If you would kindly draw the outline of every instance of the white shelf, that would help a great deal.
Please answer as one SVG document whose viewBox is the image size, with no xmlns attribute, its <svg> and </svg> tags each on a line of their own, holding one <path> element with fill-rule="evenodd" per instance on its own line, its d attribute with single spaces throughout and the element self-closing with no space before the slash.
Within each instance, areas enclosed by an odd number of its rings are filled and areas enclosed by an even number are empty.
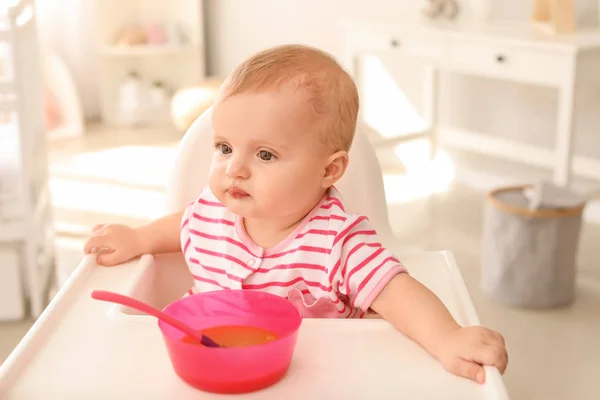
<svg viewBox="0 0 600 400">
<path fill-rule="evenodd" d="M 201 46 L 195 45 L 139 45 L 137 46 L 106 46 L 102 51 L 102 55 L 106 57 L 127 57 L 134 56 L 132 57 L 147 56 L 157 56 L 184 53 L 195 52 L 199 50 Z"/>
<path fill-rule="evenodd" d="M 205 77 L 204 31 L 203 0 L 173 0 L 169 1 L 159 0 L 96 0 L 98 33 L 97 37 L 101 60 L 99 67 L 99 76 L 100 86 L 99 99 L 102 121 L 109 125 L 120 125 L 121 115 L 119 103 L 119 88 L 130 72 L 136 72 L 145 87 L 149 87 L 154 81 L 162 81 L 169 92 L 199 84 Z M 151 26 L 165 28 L 165 35 L 170 38 L 168 26 L 175 27 L 181 35 L 182 43 L 172 41 L 164 45 L 150 44 L 151 43 L 134 45 L 119 44 L 119 37 L 124 28 L 131 27 L 146 29 Z M 163 121 L 158 118 L 149 118 L 140 123 L 150 125 L 162 125 Z"/>
</svg>

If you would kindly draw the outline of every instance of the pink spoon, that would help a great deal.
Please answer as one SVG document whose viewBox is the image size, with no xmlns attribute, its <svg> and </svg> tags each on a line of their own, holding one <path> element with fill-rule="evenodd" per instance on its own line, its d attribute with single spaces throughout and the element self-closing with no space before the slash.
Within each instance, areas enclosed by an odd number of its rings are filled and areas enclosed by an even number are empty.
<svg viewBox="0 0 600 400">
<path fill-rule="evenodd" d="M 94 290 L 91 294 L 92 298 L 103 301 L 105 301 L 119 304 L 136 309 L 147 314 L 152 315 L 170 325 L 183 332 L 200 343 L 208 347 L 222 347 L 205 335 L 200 333 L 181 321 L 162 311 L 136 299 L 113 292 L 101 290 Z"/>
</svg>

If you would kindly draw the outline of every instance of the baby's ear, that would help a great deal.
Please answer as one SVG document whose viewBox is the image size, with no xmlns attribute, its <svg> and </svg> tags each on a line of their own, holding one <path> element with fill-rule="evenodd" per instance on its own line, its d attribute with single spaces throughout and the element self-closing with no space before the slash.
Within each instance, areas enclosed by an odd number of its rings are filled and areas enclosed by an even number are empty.
<svg viewBox="0 0 600 400">
<path fill-rule="evenodd" d="M 348 151 L 338 151 L 330 156 L 328 159 L 328 162 L 325 169 L 322 185 L 324 188 L 328 188 L 332 186 L 342 177 L 346 170 L 349 160 Z"/>
</svg>

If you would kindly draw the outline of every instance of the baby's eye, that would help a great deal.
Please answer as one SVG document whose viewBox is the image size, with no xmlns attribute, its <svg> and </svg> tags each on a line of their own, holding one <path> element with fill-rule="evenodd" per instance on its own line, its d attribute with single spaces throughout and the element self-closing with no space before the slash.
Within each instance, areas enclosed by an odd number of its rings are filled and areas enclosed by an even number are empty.
<svg viewBox="0 0 600 400">
<path fill-rule="evenodd" d="M 226 144 L 219 144 L 218 147 L 222 154 L 224 154 L 224 155 L 232 153 L 232 150 L 230 146 Z"/>
<path fill-rule="evenodd" d="M 264 161 L 270 161 L 276 157 L 270 152 L 265 150 L 261 150 L 258 154 L 259 158 Z"/>
</svg>

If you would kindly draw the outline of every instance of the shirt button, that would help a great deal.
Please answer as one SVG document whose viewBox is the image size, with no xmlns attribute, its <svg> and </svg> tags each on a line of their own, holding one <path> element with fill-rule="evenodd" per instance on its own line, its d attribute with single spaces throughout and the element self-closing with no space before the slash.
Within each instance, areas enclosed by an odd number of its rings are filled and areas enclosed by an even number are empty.
<svg viewBox="0 0 600 400">
<path fill-rule="evenodd" d="M 255 263 L 255 259 L 250 259 L 247 263 L 248 266 L 252 267 Z"/>
</svg>

